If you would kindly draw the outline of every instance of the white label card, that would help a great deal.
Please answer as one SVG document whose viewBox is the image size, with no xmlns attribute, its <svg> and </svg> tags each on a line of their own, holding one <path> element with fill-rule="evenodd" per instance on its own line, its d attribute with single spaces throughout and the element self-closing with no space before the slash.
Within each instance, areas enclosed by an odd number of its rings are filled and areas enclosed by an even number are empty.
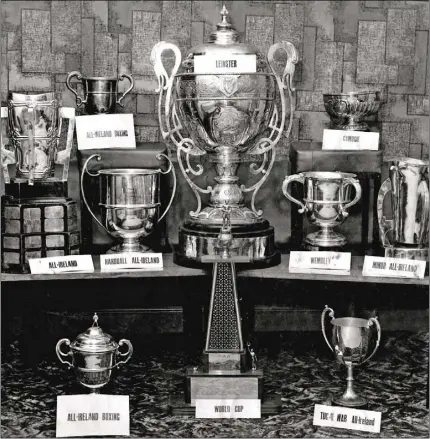
<svg viewBox="0 0 430 439">
<path fill-rule="evenodd" d="M 56 437 L 84 436 L 109 436 L 130 435 L 129 396 L 117 395 L 91 394 L 84 395 L 63 395 L 57 397 Z"/>
<path fill-rule="evenodd" d="M 133 114 L 101 114 L 99 115 L 88 115 L 76 117 L 76 127 L 78 146 L 78 150 L 116 148 L 120 149 L 129 148 L 136 148 L 136 144 L 134 127 Z"/>
<path fill-rule="evenodd" d="M 375 132 L 346 131 L 342 130 L 338 130 L 324 129 L 322 148 L 324 150 L 370 150 L 379 151 L 379 133 Z"/>
<path fill-rule="evenodd" d="M 116 254 L 109 254 L 100 256 L 101 271 L 133 270 L 137 269 L 142 270 L 163 270 L 163 257 L 162 253 L 118 253 Z"/>
<path fill-rule="evenodd" d="M 345 252 L 315 251 L 290 251 L 289 267 L 289 271 L 293 273 L 308 273 L 331 274 L 347 275 L 350 273 L 351 259 L 351 253 Z"/>
<path fill-rule="evenodd" d="M 246 419 L 257 418 L 261 418 L 261 400 L 259 399 L 196 399 L 196 418 L 210 419 L 213 418 L 242 418 Z"/>
<path fill-rule="evenodd" d="M 256 54 L 251 54 L 249 55 L 233 55 L 229 56 L 203 55 L 198 55 L 194 56 L 194 73 L 216 74 L 237 73 L 256 73 Z"/>
<path fill-rule="evenodd" d="M 362 274 L 364 276 L 387 277 L 415 278 L 422 279 L 424 278 L 426 266 L 426 261 L 396 258 L 390 258 L 370 256 L 365 256 Z"/>
<path fill-rule="evenodd" d="M 381 425 L 381 412 L 362 410 L 344 407 L 320 405 L 316 404 L 314 412 L 313 425 L 327 427 L 331 427 L 363 431 L 375 433 L 379 433 Z"/>
<path fill-rule="evenodd" d="M 69 255 L 67 256 L 60 256 L 41 258 L 37 258 L 29 259 L 29 262 L 31 274 L 52 274 L 72 272 L 94 272 L 94 267 L 92 257 L 91 255 Z"/>
</svg>

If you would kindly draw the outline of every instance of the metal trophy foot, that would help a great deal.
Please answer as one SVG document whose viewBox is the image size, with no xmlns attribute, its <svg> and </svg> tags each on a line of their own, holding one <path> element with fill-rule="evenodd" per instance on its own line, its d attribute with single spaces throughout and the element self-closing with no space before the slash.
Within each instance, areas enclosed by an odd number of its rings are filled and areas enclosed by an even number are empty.
<svg viewBox="0 0 430 439">
<path fill-rule="evenodd" d="M 348 373 L 347 382 L 347 388 L 345 392 L 344 392 L 342 396 L 333 398 L 333 403 L 340 406 L 351 407 L 361 407 L 367 405 L 367 400 L 357 395 L 353 388 L 353 367 L 351 362 L 345 362 L 347 369 Z"/>
<path fill-rule="evenodd" d="M 332 229 L 328 228 L 324 228 L 317 232 L 312 233 L 308 235 L 305 240 L 306 243 L 316 247 L 341 247 L 345 245 L 347 241 L 345 237 L 341 234 L 336 232 Z"/>
<path fill-rule="evenodd" d="M 118 244 L 113 247 L 107 251 L 107 254 L 124 253 L 145 253 L 151 251 L 151 249 L 150 248 L 135 241 L 131 241 L 129 242 L 125 241 L 123 242 Z"/>
</svg>

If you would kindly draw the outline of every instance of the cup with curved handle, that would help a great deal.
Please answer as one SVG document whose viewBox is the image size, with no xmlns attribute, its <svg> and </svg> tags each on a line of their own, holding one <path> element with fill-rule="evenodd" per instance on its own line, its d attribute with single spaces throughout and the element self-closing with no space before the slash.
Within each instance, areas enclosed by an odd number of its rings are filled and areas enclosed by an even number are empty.
<svg viewBox="0 0 430 439">
<path fill-rule="evenodd" d="M 68 74 L 68 76 L 66 80 L 66 85 L 69 90 L 75 95 L 77 106 L 79 107 L 82 105 L 87 103 L 87 100 L 88 96 L 83 99 L 81 98 L 71 85 L 71 79 L 76 76 L 78 80 L 82 80 L 82 74 L 78 71 L 73 71 Z"/>
<path fill-rule="evenodd" d="M 300 173 L 301 174 L 296 174 L 288 176 L 285 177 L 282 187 L 283 194 L 284 194 L 286 198 L 298 205 L 301 207 L 298 210 L 299 213 L 304 213 L 306 209 L 306 206 L 300 201 L 294 198 L 288 191 L 288 187 L 291 182 L 296 181 L 302 184 L 304 184 L 304 175 Z"/>
<path fill-rule="evenodd" d="M 126 78 L 129 80 L 130 84 L 129 88 L 125 91 L 124 91 L 122 95 L 117 99 L 116 104 L 121 105 L 119 106 L 123 107 L 125 106 L 121 103 L 125 96 L 133 89 L 134 85 L 134 81 L 131 75 L 126 74 L 122 74 L 119 78 L 120 81 L 123 81 L 125 77 Z"/>
<path fill-rule="evenodd" d="M 118 346 L 127 345 L 128 349 L 127 351 L 122 353 L 118 351 L 118 355 L 122 357 L 126 357 L 125 359 L 117 362 L 116 363 L 113 367 L 119 367 L 119 365 L 127 363 L 131 357 L 133 353 L 133 347 L 130 341 L 126 339 L 122 339 L 118 342 Z"/>
<path fill-rule="evenodd" d="M 61 350 L 61 345 L 63 344 L 67 344 L 65 345 L 70 346 L 71 342 L 68 338 L 63 338 L 58 341 L 56 347 L 56 353 L 61 363 L 66 364 L 69 366 L 67 367 L 73 368 L 73 364 L 68 361 L 63 359 L 62 357 L 72 357 L 73 355 L 70 349 L 69 348 L 69 352 L 65 353 Z"/>
</svg>

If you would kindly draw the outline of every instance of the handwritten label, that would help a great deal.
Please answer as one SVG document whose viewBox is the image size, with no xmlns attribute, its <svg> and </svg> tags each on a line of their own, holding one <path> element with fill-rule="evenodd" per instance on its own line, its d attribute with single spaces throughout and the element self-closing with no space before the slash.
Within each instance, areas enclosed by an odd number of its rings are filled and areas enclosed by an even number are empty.
<svg viewBox="0 0 430 439">
<path fill-rule="evenodd" d="M 362 274 L 365 276 L 388 277 L 393 277 L 412 278 L 423 279 L 424 277 L 426 265 L 426 261 L 407 259 L 378 257 L 372 256 L 365 256 Z"/>
<path fill-rule="evenodd" d="M 379 133 L 375 132 L 368 132 L 352 131 L 338 130 L 324 129 L 322 149 L 325 150 L 372 150 L 377 151 L 379 148 Z"/>
<path fill-rule="evenodd" d="M 162 253 L 119 253 L 117 254 L 100 255 L 101 271 L 133 270 L 137 269 L 144 270 L 163 270 L 163 257 Z"/>
<path fill-rule="evenodd" d="M 196 399 L 196 418 L 210 419 L 211 418 L 242 418 L 246 419 L 257 418 L 261 418 L 261 399 L 231 399 L 227 400 L 223 399 Z"/>
<path fill-rule="evenodd" d="M 343 407 L 320 405 L 316 404 L 314 412 L 313 425 L 319 426 L 340 428 L 347 429 L 378 433 L 380 432 L 381 422 L 381 413 L 379 412 L 355 409 L 351 408 Z"/>
<path fill-rule="evenodd" d="M 129 396 L 116 395 L 88 394 L 86 395 L 65 395 L 57 397 L 56 437 L 83 436 L 109 436 L 130 435 Z"/>
<path fill-rule="evenodd" d="M 238 73 L 256 73 L 256 54 L 250 55 L 233 55 L 229 56 L 205 55 L 198 55 L 194 56 L 194 73 L 204 73 L 206 74 L 211 73 L 215 74 Z"/>
<path fill-rule="evenodd" d="M 78 150 L 96 149 L 117 148 L 121 149 L 126 148 L 136 148 L 135 133 L 134 129 L 133 114 L 102 114 L 98 115 L 89 115 L 76 117 L 76 127 L 78 146 Z"/>
<path fill-rule="evenodd" d="M 351 253 L 343 252 L 315 251 L 290 251 L 289 267 L 289 271 L 293 273 L 309 273 L 330 274 L 347 275 L 350 273 L 351 259 Z"/>
<path fill-rule="evenodd" d="M 53 274 L 69 272 L 94 272 L 94 267 L 91 255 L 71 255 L 67 256 L 60 256 L 41 258 L 37 258 L 29 259 L 29 262 L 31 274 Z"/>
</svg>

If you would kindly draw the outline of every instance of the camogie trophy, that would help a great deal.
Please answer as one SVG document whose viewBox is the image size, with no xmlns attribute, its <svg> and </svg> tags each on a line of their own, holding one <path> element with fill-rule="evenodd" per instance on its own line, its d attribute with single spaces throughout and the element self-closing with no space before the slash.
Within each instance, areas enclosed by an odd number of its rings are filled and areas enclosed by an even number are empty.
<svg viewBox="0 0 430 439">
<path fill-rule="evenodd" d="M 362 397 L 356 394 L 353 388 L 353 366 L 361 365 L 368 361 L 375 353 L 379 346 L 381 335 L 381 328 L 376 316 L 368 320 L 352 317 L 334 318 L 334 311 L 326 305 L 321 316 L 321 325 L 324 338 L 331 351 L 335 353 L 337 362 L 346 366 L 348 371 L 347 382 L 347 388 L 343 395 L 334 398 L 333 402 L 337 405 L 349 407 L 360 407 L 366 405 L 367 401 Z M 325 316 L 327 312 L 331 318 L 330 322 L 333 326 L 332 331 L 332 345 L 328 340 L 325 329 Z M 377 332 L 377 338 L 375 346 L 372 353 L 368 355 L 370 345 L 373 338 L 372 329 L 373 324 L 376 328 Z"/>
<path fill-rule="evenodd" d="M 311 246 L 320 247 L 343 247 L 346 243 L 346 238 L 332 229 L 336 226 L 342 224 L 348 215 L 347 209 L 357 203 L 361 197 L 361 186 L 355 174 L 336 172 L 304 172 L 298 174 L 287 176 L 283 183 L 282 190 L 287 199 L 299 205 L 299 213 L 305 213 L 310 223 L 318 226 L 322 229 L 305 237 L 305 242 Z M 304 198 L 303 202 L 296 199 L 288 192 L 288 186 L 293 180 L 304 185 Z M 355 197 L 351 202 L 351 188 L 355 187 Z"/>
<path fill-rule="evenodd" d="M 255 206 L 256 193 L 269 176 L 275 159 L 275 146 L 283 135 L 289 136 L 293 116 L 292 83 L 297 56 L 295 47 L 290 42 L 280 42 L 270 46 L 267 62 L 255 47 L 239 42 L 238 34 L 227 20 L 227 11 L 224 5 L 221 12 L 222 20 L 210 37 L 210 42 L 191 49 L 182 64 L 180 50 L 173 43 L 161 42 L 155 45 L 151 54 L 151 61 L 158 79 L 159 95 L 158 111 L 160 128 L 163 138 L 175 144 L 179 168 L 197 198 L 197 207 L 179 230 L 179 245 L 175 255 L 175 262 L 182 265 L 194 265 L 201 262 L 214 263 L 213 280 L 203 367 L 187 370 L 185 404 L 179 402 L 177 413 L 193 413 L 198 399 L 262 399 L 262 371 L 257 369 L 255 352 L 243 340 L 239 304 L 236 285 L 235 263 L 274 265 L 280 262 L 280 255 L 274 244 L 274 230 Z M 259 178 L 248 186 L 240 184 L 236 172 L 246 153 L 260 157 L 259 163 L 251 163 L 248 173 Z M 203 165 L 194 161 L 206 154 L 216 173 L 214 186 L 201 187 L 198 183 L 199 176 L 206 178 Z M 264 397 L 261 407 L 261 413 L 275 413 L 281 404 Z M 172 60 L 164 54 L 173 51 L 173 67 L 169 76 L 162 61 Z M 274 55 L 278 50 L 286 52 L 287 60 L 283 63 L 275 62 Z M 208 205 L 202 205 L 201 194 L 209 198 Z M 281 63 L 283 68 L 282 77 L 275 70 Z M 250 204 L 246 205 L 244 195 L 251 194 Z M 287 112 L 286 93 L 289 98 L 290 108 Z M 289 117 L 285 134 L 284 129 L 287 113 Z"/>
<path fill-rule="evenodd" d="M 424 260 L 428 260 L 429 252 L 429 162 L 411 158 L 392 159 L 389 176 L 381 186 L 378 194 L 377 209 L 378 219 L 382 244 L 385 249 L 385 257 L 391 257 Z M 392 220 L 387 220 L 383 213 L 383 206 L 384 198 L 391 191 Z"/>
</svg>

